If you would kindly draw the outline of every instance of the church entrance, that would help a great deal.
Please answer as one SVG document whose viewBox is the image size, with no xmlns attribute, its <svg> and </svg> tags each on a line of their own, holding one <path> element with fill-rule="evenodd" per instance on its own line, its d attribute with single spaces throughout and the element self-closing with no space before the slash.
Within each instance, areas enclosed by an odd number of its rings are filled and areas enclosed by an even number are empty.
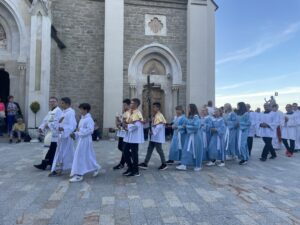
<svg viewBox="0 0 300 225">
<path fill-rule="evenodd" d="M 164 115 L 164 103 L 165 95 L 163 90 L 159 87 L 152 87 L 151 90 L 151 94 L 150 96 L 151 100 L 151 104 L 153 104 L 155 102 L 159 102 L 161 105 L 161 111 Z M 143 116 L 145 120 L 147 119 L 149 115 L 148 100 L 148 92 L 147 88 L 144 88 L 143 92 L 142 107 Z"/>
<path fill-rule="evenodd" d="M 7 103 L 9 94 L 10 94 L 10 84 L 9 73 L 4 70 L 5 69 L 0 69 L 0 97 L 2 101 L 2 102 Z"/>
</svg>

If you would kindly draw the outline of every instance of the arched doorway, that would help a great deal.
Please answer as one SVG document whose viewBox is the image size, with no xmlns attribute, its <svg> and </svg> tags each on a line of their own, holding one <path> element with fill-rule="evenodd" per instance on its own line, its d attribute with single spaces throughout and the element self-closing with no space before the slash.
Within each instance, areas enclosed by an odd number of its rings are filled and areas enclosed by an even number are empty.
<svg viewBox="0 0 300 225">
<path fill-rule="evenodd" d="M 4 70 L 5 69 L 0 69 L 0 94 L 1 100 L 5 103 L 7 103 L 8 97 L 10 93 L 10 84 L 9 73 Z"/>
</svg>

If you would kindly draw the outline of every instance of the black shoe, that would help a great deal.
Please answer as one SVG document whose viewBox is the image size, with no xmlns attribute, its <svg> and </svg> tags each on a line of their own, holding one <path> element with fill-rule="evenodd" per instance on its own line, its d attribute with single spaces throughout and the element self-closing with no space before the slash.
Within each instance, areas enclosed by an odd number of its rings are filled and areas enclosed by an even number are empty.
<svg viewBox="0 0 300 225">
<path fill-rule="evenodd" d="M 123 173 L 123 176 L 127 176 L 131 174 L 132 173 L 131 170 L 128 169 L 127 171 Z"/>
<path fill-rule="evenodd" d="M 139 166 L 139 168 L 146 170 L 148 169 L 148 165 L 145 163 L 141 163 L 137 166 Z"/>
<path fill-rule="evenodd" d="M 247 161 L 245 160 L 241 160 L 239 163 L 239 165 L 243 165 L 247 164 Z"/>
<path fill-rule="evenodd" d="M 129 174 L 128 177 L 132 176 L 139 177 L 140 175 L 140 173 L 138 172 L 133 172 Z"/>
<path fill-rule="evenodd" d="M 12 140 L 11 138 L 9 141 L 9 142 L 11 145 L 13 141 Z"/>
<path fill-rule="evenodd" d="M 165 163 L 169 165 L 175 164 L 174 163 L 174 161 L 173 160 L 169 160 Z"/>
<path fill-rule="evenodd" d="M 16 143 L 21 143 L 21 140 L 17 140 Z"/>
<path fill-rule="evenodd" d="M 40 164 L 38 165 L 34 165 L 35 168 L 42 170 L 46 170 L 46 166 L 42 165 L 44 164 Z"/>
<path fill-rule="evenodd" d="M 113 167 L 113 170 L 117 170 L 125 168 L 124 167 L 124 165 L 120 164 L 116 165 L 118 166 Z"/>
<path fill-rule="evenodd" d="M 61 174 L 61 172 L 54 171 L 52 172 L 47 176 L 50 177 L 54 177 L 62 175 Z"/>
<path fill-rule="evenodd" d="M 259 160 L 264 162 L 268 159 L 264 158 L 260 158 L 261 159 Z"/>
<path fill-rule="evenodd" d="M 163 164 L 157 169 L 162 170 L 166 170 L 168 168 L 167 164 Z"/>
<path fill-rule="evenodd" d="M 268 159 L 274 159 L 278 156 L 272 156 Z"/>
</svg>

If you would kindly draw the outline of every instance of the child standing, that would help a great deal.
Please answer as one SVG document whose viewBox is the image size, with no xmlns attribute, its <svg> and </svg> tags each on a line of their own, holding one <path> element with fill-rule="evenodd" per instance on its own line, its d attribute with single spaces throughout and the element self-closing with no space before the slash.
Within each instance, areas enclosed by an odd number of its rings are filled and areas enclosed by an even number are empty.
<svg viewBox="0 0 300 225">
<path fill-rule="evenodd" d="M 143 169 L 148 169 L 148 164 L 152 155 L 154 148 L 155 148 L 159 155 L 161 160 L 161 166 L 157 169 L 162 170 L 168 169 L 167 168 L 167 166 L 164 153 L 162 148 L 162 144 L 165 143 L 165 129 L 166 121 L 163 115 L 160 111 L 161 107 L 161 103 L 155 102 L 157 103 L 153 103 L 153 108 L 152 108 L 154 116 L 152 123 L 151 132 L 150 130 L 151 137 L 148 148 L 146 157 L 144 161 L 144 163 L 139 164 L 139 167 Z"/>
<path fill-rule="evenodd" d="M 70 176 L 73 177 L 68 181 L 73 182 L 79 182 L 83 180 L 83 176 L 87 173 L 94 171 L 93 176 L 96 177 L 99 173 L 101 166 L 97 162 L 93 146 L 92 136 L 94 129 L 94 121 L 90 114 L 91 106 L 87 103 L 83 103 L 79 106 L 81 117 L 77 131 L 71 134 L 71 137 L 78 140 L 78 143 L 75 152 Z"/>
<path fill-rule="evenodd" d="M 182 106 L 177 106 L 175 110 L 176 110 L 176 117 L 174 118 L 172 128 L 174 131 L 171 143 L 171 145 L 169 153 L 169 160 L 165 163 L 169 164 L 173 164 L 175 160 L 176 161 L 180 161 L 181 160 L 182 150 L 185 140 L 185 136 L 186 136 L 185 130 L 183 127 L 183 126 L 185 123 L 187 118 L 186 117 L 184 114 L 184 111 Z"/>
<path fill-rule="evenodd" d="M 10 143 L 12 143 L 12 140 L 15 135 L 18 139 L 16 143 L 20 143 L 21 141 L 21 137 L 24 137 L 25 135 L 25 131 L 26 127 L 25 123 L 24 123 L 22 118 L 18 118 L 17 121 L 18 122 L 13 125 L 12 131 L 10 135 Z"/>
</svg>

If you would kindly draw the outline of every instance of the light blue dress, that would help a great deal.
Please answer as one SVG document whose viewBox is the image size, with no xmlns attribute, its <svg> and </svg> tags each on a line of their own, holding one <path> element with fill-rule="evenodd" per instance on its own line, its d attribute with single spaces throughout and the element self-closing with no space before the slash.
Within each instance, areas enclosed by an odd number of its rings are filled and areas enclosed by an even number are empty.
<svg viewBox="0 0 300 225">
<path fill-rule="evenodd" d="M 241 160 L 245 160 L 245 161 L 249 160 L 249 153 L 248 148 L 247 141 L 249 134 L 250 127 L 251 125 L 250 116 L 248 112 L 247 112 L 240 116 L 239 114 L 237 117 L 239 123 L 239 127 L 237 133 L 237 154 Z"/>
<path fill-rule="evenodd" d="M 187 120 L 185 125 L 186 127 L 186 137 L 184 146 L 182 152 L 181 164 L 186 166 L 188 165 L 196 167 L 201 167 L 203 159 L 203 145 L 202 132 L 200 126 L 201 125 L 199 116 L 195 115 Z"/>
<path fill-rule="evenodd" d="M 171 143 L 169 154 L 169 160 L 178 161 L 182 160 L 181 159 L 181 155 L 182 149 L 184 145 L 186 136 L 185 128 L 183 128 L 183 125 L 186 123 L 187 119 L 185 115 L 180 115 L 182 116 L 176 117 L 174 118 L 172 127 L 174 131 Z M 178 128 L 176 129 L 175 129 L 174 128 Z"/>
<path fill-rule="evenodd" d="M 223 118 L 212 118 L 209 128 L 210 130 L 213 128 L 214 128 L 218 131 L 216 133 L 212 133 L 211 131 L 210 143 L 209 141 L 208 151 L 209 159 L 213 161 L 214 160 L 218 160 L 225 161 L 225 152 L 224 137 L 226 130 L 226 128 L 225 123 Z"/>
<path fill-rule="evenodd" d="M 211 122 L 211 117 L 209 116 L 205 117 L 201 117 L 200 120 L 200 126 L 202 134 L 203 140 L 203 161 L 205 161 L 209 160 L 208 153 L 208 146 L 210 138 L 210 134 L 209 125 Z"/>
<path fill-rule="evenodd" d="M 233 112 L 230 112 L 230 113 L 224 116 L 224 118 L 225 124 L 228 130 L 224 138 L 225 146 L 225 151 L 226 155 L 231 156 L 235 156 L 237 151 L 237 127 L 238 123 L 237 114 Z"/>
</svg>

